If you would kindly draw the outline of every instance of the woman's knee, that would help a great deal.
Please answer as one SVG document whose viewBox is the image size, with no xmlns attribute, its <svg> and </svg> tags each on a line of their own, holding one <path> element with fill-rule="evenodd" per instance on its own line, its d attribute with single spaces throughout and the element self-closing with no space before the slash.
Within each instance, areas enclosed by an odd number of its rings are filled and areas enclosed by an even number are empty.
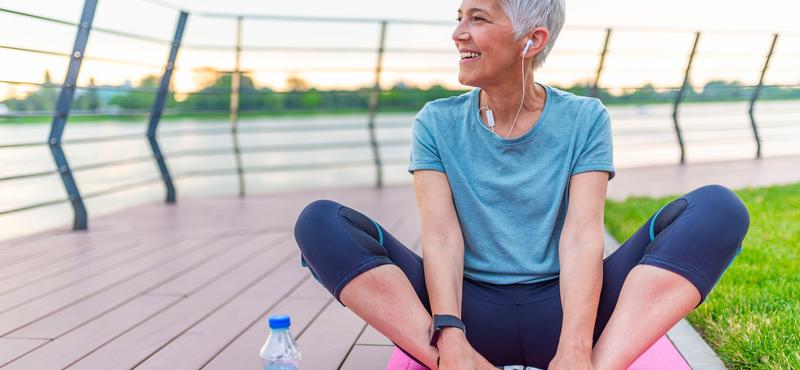
<svg viewBox="0 0 800 370">
<path fill-rule="evenodd" d="M 740 198 L 732 190 L 720 185 L 710 185 L 699 188 L 686 196 L 690 203 L 702 213 L 703 217 L 707 218 L 720 229 L 720 232 L 731 233 L 738 235 L 743 239 L 749 227 L 750 219 L 749 213 L 746 207 Z"/>
<path fill-rule="evenodd" d="M 699 188 L 685 197 L 689 202 L 693 211 L 687 230 L 691 230 L 691 238 L 695 249 L 686 252 L 693 257 L 690 261 L 704 261 L 703 266 L 694 267 L 704 275 L 703 284 L 698 285 L 704 300 L 713 287 L 741 251 L 742 243 L 749 228 L 749 212 L 739 197 L 725 186 L 711 185 Z"/>
<path fill-rule="evenodd" d="M 651 220 L 651 242 L 645 251 L 646 263 L 678 273 L 690 280 L 698 287 L 704 298 L 740 250 L 743 241 L 749 227 L 749 213 L 739 197 L 726 187 L 715 185 L 702 187 L 689 193 L 666 206 Z"/>
<path fill-rule="evenodd" d="M 295 225 L 294 233 L 296 241 L 306 261 L 313 264 L 309 259 L 327 263 L 333 260 L 344 258 L 353 259 L 364 259 L 373 258 L 384 259 L 388 258 L 388 252 L 383 244 L 384 235 L 378 224 L 368 217 L 352 209 L 335 202 L 327 200 L 318 200 L 308 205 L 301 213 Z"/>
<path fill-rule="evenodd" d="M 324 240 L 326 235 L 329 235 L 332 229 L 339 222 L 338 215 L 338 210 L 344 206 L 336 202 L 328 200 L 317 200 L 305 207 L 298 217 L 294 229 L 294 235 L 297 243 L 303 254 L 315 254 L 314 250 L 322 246 L 319 240 Z"/>
</svg>

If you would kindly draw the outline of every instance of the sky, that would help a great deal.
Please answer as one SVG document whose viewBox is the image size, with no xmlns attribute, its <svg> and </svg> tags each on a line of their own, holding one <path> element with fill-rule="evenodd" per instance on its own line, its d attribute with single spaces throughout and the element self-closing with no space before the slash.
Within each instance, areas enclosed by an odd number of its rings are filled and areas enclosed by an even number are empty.
<svg viewBox="0 0 800 370">
<path fill-rule="evenodd" d="M 600 84 L 607 87 L 638 86 L 648 82 L 660 86 L 680 86 L 696 30 L 703 32 L 691 80 L 699 83 L 715 79 L 734 80 L 756 85 L 774 33 L 781 33 L 766 84 L 800 84 L 800 23 L 795 20 L 800 11 L 800 0 L 683 0 L 661 1 L 623 0 L 567 0 L 567 22 L 545 67 L 536 73 L 537 81 L 560 85 L 593 81 L 607 28 L 613 28 L 606 65 Z M 258 0 L 163 0 L 191 12 L 173 80 L 177 91 L 192 91 L 206 76 L 195 71 L 206 66 L 221 70 L 233 70 L 235 56 L 232 49 L 209 51 L 190 47 L 196 45 L 234 46 L 236 35 L 235 19 L 201 17 L 198 12 L 214 13 L 452 21 L 452 25 L 434 26 L 389 24 L 386 36 L 386 49 L 425 48 L 444 50 L 442 54 L 385 53 L 381 83 L 384 88 L 399 82 L 424 87 L 439 83 L 456 89 L 457 55 L 450 37 L 459 0 Z M 287 76 L 299 76 L 322 88 L 351 88 L 373 84 L 376 53 L 303 53 L 248 51 L 242 53 L 242 69 L 250 71 L 258 86 L 284 89 Z M 380 31 L 378 24 L 353 24 L 259 20 L 246 19 L 243 26 L 243 45 L 253 47 L 362 48 L 377 49 Z M 135 84 L 146 74 L 162 74 L 169 46 L 92 32 L 85 55 L 131 61 L 153 67 L 127 65 L 85 60 L 78 83 L 85 86 L 91 77 L 99 84 L 119 84 L 128 79 Z M 179 12 L 142 0 L 99 0 L 94 26 L 171 40 Z M 0 45 L 70 53 L 75 35 L 75 28 L 0 12 Z M 27 53 L 0 48 L 0 80 L 41 82 L 46 69 L 58 83 L 63 80 L 68 58 Z M 83 0 L 0 0 L 1 8 L 77 22 L 83 6 Z M 0 98 L 23 93 L 26 89 L 0 83 Z M 347 69 L 332 73 L 330 69 Z"/>
</svg>

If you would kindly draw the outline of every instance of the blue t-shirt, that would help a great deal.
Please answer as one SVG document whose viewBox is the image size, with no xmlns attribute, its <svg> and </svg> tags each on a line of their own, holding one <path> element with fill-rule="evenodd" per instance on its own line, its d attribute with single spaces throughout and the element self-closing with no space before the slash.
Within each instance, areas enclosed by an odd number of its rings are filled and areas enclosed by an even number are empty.
<svg viewBox="0 0 800 370">
<path fill-rule="evenodd" d="M 557 278 L 559 273 L 558 245 L 567 210 L 570 176 L 587 171 L 609 171 L 609 179 L 614 176 L 611 129 L 608 112 L 599 100 L 575 95 L 542 85 L 547 92 L 545 105 L 538 122 L 520 138 L 504 139 L 489 130 L 479 116 L 479 88 L 460 96 L 430 102 L 416 115 L 412 130 L 411 161 L 408 170 L 436 170 L 447 174 L 464 239 L 465 250 L 464 275 L 473 280 L 495 284 L 535 283 Z"/>
</svg>

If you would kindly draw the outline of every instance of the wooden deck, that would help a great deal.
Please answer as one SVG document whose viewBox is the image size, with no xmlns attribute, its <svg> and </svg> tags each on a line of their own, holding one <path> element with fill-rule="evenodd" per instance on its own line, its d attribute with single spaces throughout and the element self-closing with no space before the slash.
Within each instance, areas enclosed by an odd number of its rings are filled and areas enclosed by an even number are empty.
<svg viewBox="0 0 800 370">
<path fill-rule="evenodd" d="M 413 190 L 409 185 L 382 189 L 354 189 L 233 198 L 181 199 L 178 206 L 151 205 L 92 220 L 90 232 L 54 231 L 0 244 L 0 367 L 4 369 L 259 369 L 258 351 L 268 336 L 268 316 L 288 313 L 293 319 L 292 331 L 303 351 L 303 370 L 344 369 L 384 370 L 394 348 L 390 342 L 337 302 L 300 266 L 299 253 L 292 236 L 292 225 L 303 206 L 318 198 L 336 199 L 371 216 L 411 249 L 420 250 L 419 217 Z M 800 180 L 800 157 L 788 157 L 771 161 L 703 165 L 697 172 L 689 166 L 620 171 L 608 194 L 617 198 L 632 194 L 661 195 L 682 192 L 682 187 L 715 182 L 732 186 L 752 180 L 759 185 Z"/>
<path fill-rule="evenodd" d="M 303 205 L 320 198 L 336 199 L 365 212 L 390 229 L 409 247 L 419 249 L 419 216 L 412 188 L 406 186 L 382 189 L 358 189 L 258 197 L 195 199 L 181 200 L 178 206 L 155 205 L 148 206 L 94 220 L 90 232 L 48 233 L 0 245 L 0 364 L 3 369 L 259 369 L 258 352 L 269 334 L 267 319 L 274 314 L 291 314 L 292 331 L 303 351 L 303 369 L 385 369 L 394 347 L 389 341 L 337 302 L 300 265 L 299 252 L 292 236 L 292 226 Z"/>
</svg>

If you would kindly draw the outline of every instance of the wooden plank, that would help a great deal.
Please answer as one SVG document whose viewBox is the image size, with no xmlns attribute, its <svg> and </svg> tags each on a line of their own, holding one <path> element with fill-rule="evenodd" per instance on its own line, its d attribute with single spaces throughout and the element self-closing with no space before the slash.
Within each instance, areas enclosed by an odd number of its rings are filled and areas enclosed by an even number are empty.
<svg viewBox="0 0 800 370">
<path fill-rule="evenodd" d="M 125 267 L 108 271 L 104 273 L 31 301 L 0 314 L 0 335 L 4 335 L 28 323 L 44 316 L 107 290 L 147 271 L 177 258 L 191 251 L 206 246 L 196 241 L 186 241 L 174 245 L 164 246 L 161 251 L 129 263 Z"/>
<path fill-rule="evenodd" d="M 263 225 L 259 225 L 258 227 L 233 227 L 220 230 L 207 230 L 205 229 L 193 231 L 179 230 L 175 230 L 176 233 L 179 232 L 183 234 L 185 238 L 189 239 L 194 238 L 206 238 L 220 236 L 226 236 L 251 235 L 270 233 L 287 232 L 291 232 L 292 228 L 283 228 L 263 227 Z"/>
<path fill-rule="evenodd" d="M 176 238 L 190 239 L 215 237 L 233 233 L 238 234 L 247 234 L 258 233 L 264 228 L 264 224 L 253 224 L 250 226 L 245 226 L 241 224 L 235 225 L 220 229 L 220 228 L 209 227 L 201 223 L 197 223 L 197 227 L 184 229 L 179 229 L 165 228 L 157 230 L 137 230 L 132 225 L 130 231 L 115 233 L 112 240 L 129 239 L 133 238 L 144 242 L 158 240 L 171 237 Z"/>
<path fill-rule="evenodd" d="M 321 299 L 325 300 L 333 298 L 332 297 L 331 293 L 326 290 L 321 284 L 312 277 L 303 282 L 300 287 L 290 294 L 289 298 L 300 299 Z M 309 276 L 311 276 L 310 272 L 306 269 L 305 273 Z M 299 261 L 297 261 L 298 266 L 299 265 Z"/>
<path fill-rule="evenodd" d="M 27 242 L 8 241 L 0 244 L 3 247 L 7 246 L 15 248 L 23 248 L 29 250 L 48 250 L 57 251 L 61 250 L 70 251 L 87 247 L 97 248 L 101 248 L 121 242 L 130 242 L 130 239 L 126 240 L 121 237 L 125 235 L 129 235 L 131 230 L 129 228 L 120 230 L 108 231 L 102 230 L 102 227 L 94 227 L 94 223 L 92 229 L 88 231 L 74 232 L 67 230 L 63 230 L 47 235 L 43 235 Z"/>
<path fill-rule="evenodd" d="M 144 294 L 172 280 L 198 268 L 204 267 L 214 262 L 223 255 L 232 255 L 240 258 L 248 258 L 261 246 L 257 243 L 250 244 L 240 237 L 230 237 L 221 239 L 203 248 L 187 254 L 114 287 L 104 292 L 57 312 L 9 334 L 14 337 L 33 338 L 56 338 L 109 310 L 113 310 L 140 295 Z M 269 235 L 273 240 L 280 237 L 277 235 Z"/>
<path fill-rule="evenodd" d="M 83 327 L 48 343 L 15 361 L 3 368 L 5 370 L 63 369 L 102 346 L 110 340 L 126 331 L 179 300 L 184 298 L 178 297 L 151 297 L 143 296 L 103 316 Z"/>
<path fill-rule="evenodd" d="M 276 243 L 276 238 L 280 237 L 280 242 L 285 242 L 289 237 L 286 232 L 279 234 L 268 234 L 260 236 L 235 247 L 239 249 L 242 253 L 230 253 L 222 255 L 212 261 L 166 283 L 148 293 L 152 295 L 186 295 L 196 290 L 221 273 L 241 264 L 247 259 L 253 257 L 253 253 L 260 254 L 281 243 Z"/>
<path fill-rule="evenodd" d="M 328 306 L 312 324 L 298 337 L 297 342 L 303 351 L 302 360 L 304 370 L 337 370 L 366 325 L 362 320 L 348 309 L 335 302 Z"/>
<path fill-rule="evenodd" d="M 378 346 L 356 345 L 352 349 L 340 370 L 382 370 L 386 369 L 389 362 L 394 351 L 395 346 Z"/>
<path fill-rule="evenodd" d="M 291 325 L 290 330 L 295 339 L 308 326 L 327 305 L 335 303 L 332 298 L 322 299 L 303 299 L 287 298 L 272 309 L 226 347 L 201 369 L 205 370 L 218 370 L 239 369 L 244 370 L 251 369 L 255 370 L 260 369 L 262 365 L 259 356 L 260 351 L 268 337 L 270 330 L 268 321 L 271 316 L 283 314 L 291 316 Z M 301 368 L 305 369 L 305 364 L 302 358 L 303 349 L 301 346 Z"/>
<path fill-rule="evenodd" d="M 285 242 L 285 248 L 273 248 L 261 255 L 248 261 L 224 276 L 139 326 L 120 336 L 72 366 L 71 370 L 89 369 L 93 370 L 108 369 L 132 368 L 214 312 L 254 284 L 268 276 L 291 259 L 297 258 L 298 252 Z"/>
<path fill-rule="evenodd" d="M 62 248 L 71 249 L 88 245 L 86 237 L 88 233 L 74 233 L 64 229 L 55 229 L 15 240 L 3 241 L 0 245 L 3 248 L 17 248 L 22 247 L 29 250 L 35 250 L 55 248 Z"/>
<path fill-rule="evenodd" d="M 186 235 L 191 235 L 195 232 L 215 232 L 226 231 L 234 229 L 241 229 L 262 228 L 266 225 L 275 226 L 284 226 L 288 229 L 290 225 L 284 222 L 280 223 L 272 223 L 271 220 L 265 220 L 263 215 L 259 215 L 250 220 L 243 220 L 238 218 L 225 220 L 207 220 L 190 222 L 176 223 L 167 225 L 155 223 L 151 226 L 147 224 L 147 227 L 139 225 L 134 226 L 134 231 L 139 234 L 144 234 L 166 232 L 173 232 L 177 231 L 182 232 Z M 273 215 L 272 217 L 278 218 Z"/>
<path fill-rule="evenodd" d="M 124 266 L 142 260 L 148 260 L 159 259 L 162 251 L 170 248 L 160 243 L 138 245 L 107 258 L 104 264 L 94 264 L 82 266 L 80 269 L 68 271 L 66 273 L 27 285 L 22 289 L 10 290 L 5 293 L 0 293 L 0 314 L 12 309 L 59 291 L 74 286 L 102 275 L 113 274 L 125 270 Z"/>
<path fill-rule="evenodd" d="M 0 277 L 12 276 L 16 274 L 29 271 L 33 269 L 40 268 L 47 265 L 61 260 L 68 259 L 95 248 L 88 246 L 84 246 L 73 250 L 65 249 L 58 250 L 54 249 L 47 249 L 39 251 L 36 257 L 17 262 L 13 264 L 9 264 L 0 268 Z"/>
<path fill-rule="evenodd" d="M 0 338 L 0 363 L 0 367 L 32 351 L 50 341 L 49 340 L 29 339 L 14 339 Z"/>
<path fill-rule="evenodd" d="M 0 295 L 1 295 L 24 286 L 46 280 L 81 268 L 91 264 L 96 264 L 100 266 L 107 263 L 107 259 L 117 254 L 136 248 L 140 244 L 137 242 L 122 244 L 115 248 L 103 249 L 92 249 L 80 254 L 67 259 L 60 260 L 37 269 L 31 269 L 25 272 L 5 276 L 0 279 Z"/>
<path fill-rule="evenodd" d="M 356 342 L 356 344 L 361 345 L 386 346 L 394 346 L 394 343 L 374 328 L 368 325 L 367 327 Z"/>
<path fill-rule="evenodd" d="M 292 227 L 295 220 L 283 214 L 269 214 L 249 218 L 240 217 L 223 219 L 185 220 L 186 219 L 171 220 L 163 222 L 152 222 L 152 220 L 147 220 L 147 222 L 141 222 L 134 224 L 134 230 L 138 232 L 150 232 L 164 230 L 185 230 L 189 231 L 204 230 L 214 230 L 247 227 L 263 227 L 264 225 Z"/>
<path fill-rule="evenodd" d="M 201 368 L 226 346 L 284 298 L 288 293 L 299 285 L 307 276 L 303 268 L 297 263 L 287 263 L 272 274 L 255 285 L 197 324 L 160 350 L 137 367 L 137 370 L 182 369 L 192 370 Z"/>
<path fill-rule="evenodd" d="M 0 250 L 0 268 L 18 263 L 18 262 L 41 256 L 47 254 L 47 251 L 34 251 L 16 248 L 17 249 L 11 249 L 7 248 Z"/>
<path fill-rule="evenodd" d="M 218 237 L 261 234 L 272 232 L 263 227 L 234 228 L 226 229 L 216 229 L 212 230 L 207 228 L 200 228 L 193 230 L 175 230 L 171 229 L 155 231 L 132 232 L 130 237 L 144 241 L 142 242 L 155 240 L 174 239 L 186 240 L 199 239 L 209 239 Z"/>
</svg>

